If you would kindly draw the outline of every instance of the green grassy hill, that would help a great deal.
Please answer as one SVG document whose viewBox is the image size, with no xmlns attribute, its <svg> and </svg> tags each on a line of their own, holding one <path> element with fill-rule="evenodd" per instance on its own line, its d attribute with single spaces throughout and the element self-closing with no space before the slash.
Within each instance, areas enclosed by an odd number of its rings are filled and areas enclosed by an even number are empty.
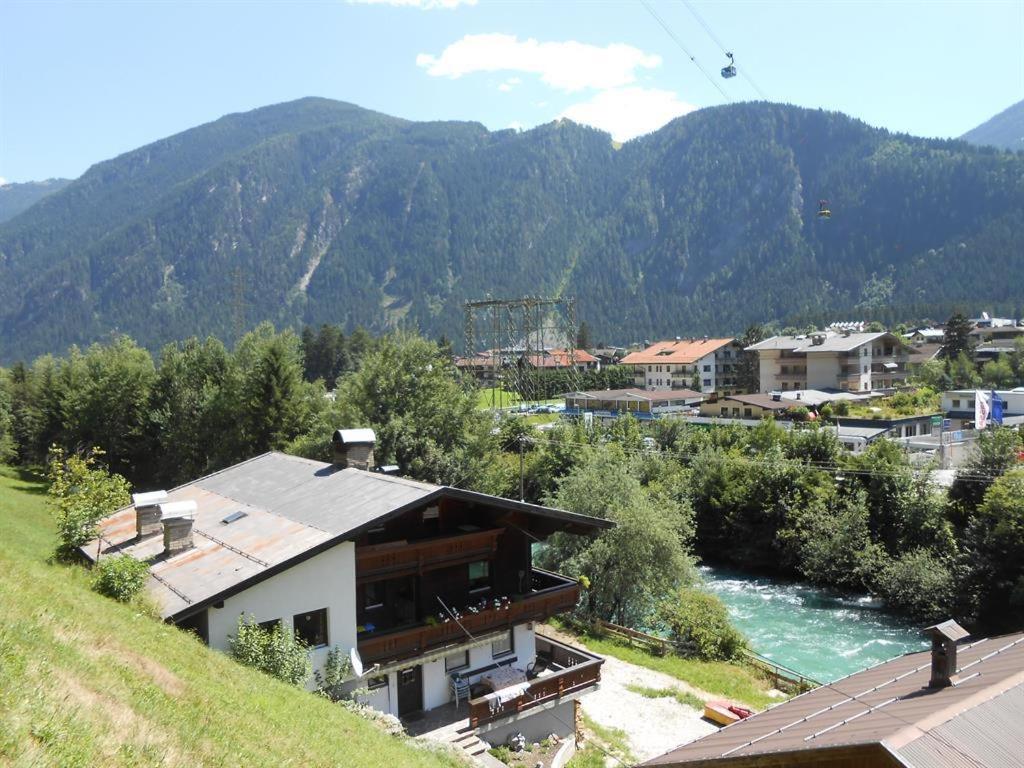
<svg viewBox="0 0 1024 768">
<path fill-rule="evenodd" d="M 41 484 L 0 467 L 0 703 L 0 766 L 266 766 L 459 766 L 459 758 L 389 736 L 369 722 L 342 708 L 238 665 L 184 633 L 90 591 L 85 570 L 46 562 L 53 543 L 52 527 Z"/>
</svg>

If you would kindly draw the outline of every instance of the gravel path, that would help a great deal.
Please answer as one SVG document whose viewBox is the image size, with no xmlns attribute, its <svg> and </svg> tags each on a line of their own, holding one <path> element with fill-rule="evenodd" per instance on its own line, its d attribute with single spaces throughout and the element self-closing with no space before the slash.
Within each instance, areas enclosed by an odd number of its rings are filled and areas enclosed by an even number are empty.
<svg viewBox="0 0 1024 768">
<path fill-rule="evenodd" d="M 648 698 L 629 690 L 628 684 L 656 689 L 675 688 L 692 693 L 704 700 L 717 697 L 666 674 L 628 663 L 610 656 L 604 656 L 599 689 L 580 697 L 582 708 L 589 717 L 601 725 L 620 729 L 626 732 L 631 751 L 639 763 L 715 731 L 718 727 L 702 719 L 702 712 L 681 704 L 672 697 Z M 545 626 L 543 632 L 571 645 L 586 647 L 579 639 L 556 631 L 553 627 Z"/>
<path fill-rule="evenodd" d="M 612 657 L 605 657 L 599 690 L 584 695 L 580 699 L 584 712 L 598 724 L 625 730 L 634 758 L 642 762 L 719 729 L 701 718 L 703 713 L 679 703 L 672 697 L 648 698 L 627 689 L 629 684 L 659 689 L 674 687 L 689 691 L 705 699 L 711 696 L 668 675 L 631 664 Z"/>
</svg>

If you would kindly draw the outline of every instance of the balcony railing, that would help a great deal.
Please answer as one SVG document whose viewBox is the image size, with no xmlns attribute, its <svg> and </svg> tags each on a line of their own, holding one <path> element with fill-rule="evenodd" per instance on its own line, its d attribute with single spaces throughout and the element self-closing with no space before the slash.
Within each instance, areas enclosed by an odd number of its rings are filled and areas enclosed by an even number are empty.
<svg viewBox="0 0 1024 768">
<path fill-rule="evenodd" d="M 424 624 L 393 631 L 367 634 L 357 640 L 359 653 L 365 663 L 390 662 L 414 657 L 430 651 L 459 643 L 466 639 L 467 634 L 476 635 L 508 628 L 527 621 L 542 621 L 573 608 L 579 600 L 579 585 L 576 581 L 535 568 L 532 572 L 532 588 L 530 592 L 512 597 L 509 603 L 503 607 L 481 610 L 475 613 L 464 613 L 458 622 L 450 619 L 433 624 Z"/>
<path fill-rule="evenodd" d="M 521 695 L 508 701 L 499 702 L 493 694 L 469 700 L 469 719 L 471 727 L 476 728 L 485 723 L 516 714 L 586 689 L 600 682 L 600 670 L 604 659 L 538 634 L 536 638 L 538 657 L 538 665 L 542 670 Z"/>
<path fill-rule="evenodd" d="M 496 551 L 498 538 L 505 529 L 497 528 L 417 541 L 403 541 L 356 547 L 356 568 L 357 580 L 361 582 L 383 578 L 391 578 L 404 575 L 419 574 L 430 570 L 488 558 Z"/>
</svg>

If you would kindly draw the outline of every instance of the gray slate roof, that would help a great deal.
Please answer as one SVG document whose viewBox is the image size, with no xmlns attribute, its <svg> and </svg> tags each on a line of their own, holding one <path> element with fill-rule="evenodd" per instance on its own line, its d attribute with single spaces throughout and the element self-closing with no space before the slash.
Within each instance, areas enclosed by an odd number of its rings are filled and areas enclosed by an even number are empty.
<svg viewBox="0 0 1024 768">
<path fill-rule="evenodd" d="M 810 335 L 801 338 L 789 336 L 775 336 L 746 348 L 751 351 L 768 350 L 790 350 L 804 352 L 841 352 L 850 351 L 884 336 L 891 335 L 886 332 L 874 332 L 872 333 L 852 333 L 847 336 L 836 334 L 825 338 L 821 344 L 815 345 Z"/>
</svg>

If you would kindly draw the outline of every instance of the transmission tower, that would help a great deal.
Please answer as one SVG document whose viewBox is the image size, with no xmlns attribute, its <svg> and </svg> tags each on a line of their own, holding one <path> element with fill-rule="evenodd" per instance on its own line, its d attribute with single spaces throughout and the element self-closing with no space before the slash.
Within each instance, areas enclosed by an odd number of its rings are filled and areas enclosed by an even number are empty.
<svg viewBox="0 0 1024 768">
<path fill-rule="evenodd" d="M 577 363 L 576 336 L 577 332 L 575 299 L 570 297 L 549 299 L 537 297 L 525 297 L 513 299 L 489 299 L 464 303 L 464 353 L 471 356 L 486 355 L 490 366 L 490 377 L 493 382 L 491 407 L 498 407 L 497 397 L 500 390 L 514 391 L 526 402 L 543 399 L 542 374 L 544 370 L 560 369 L 567 371 L 568 389 L 579 389 L 580 379 Z"/>
</svg>

